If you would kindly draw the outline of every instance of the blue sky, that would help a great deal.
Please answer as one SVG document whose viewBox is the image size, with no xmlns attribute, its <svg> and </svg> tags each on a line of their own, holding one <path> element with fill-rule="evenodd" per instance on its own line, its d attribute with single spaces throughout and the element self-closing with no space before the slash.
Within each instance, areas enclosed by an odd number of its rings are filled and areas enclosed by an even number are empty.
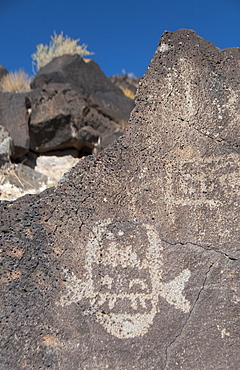
<svg viewBox="0 0 240 370">
<path fill-rule="evenodd" d="M 28 74 L 33 75 L 31 54 L 36 51 L 36 45 L 41 43 L 49 45 L 50 37 L 55 30 L 58 34 L 62 31 L 70 37 L 75 39 L 80 38 L 80 43 L 87 43 L 89 51 L 95 51 L 94 59 L 107 76 L 122 74 L 122 70 L 140 77 L 144 74 L 156 49 L 160 37 L 165 30 L 175 31 L 181 28 L 188 28 L 193 29 L 202 37 L 212 42 L 221 49 L 234 46 L 240 47 L 240 0 L 120 0 L 15 0 L 0 0 L 0 62 L 9 72 L 23 68 Z"/>
</svg>

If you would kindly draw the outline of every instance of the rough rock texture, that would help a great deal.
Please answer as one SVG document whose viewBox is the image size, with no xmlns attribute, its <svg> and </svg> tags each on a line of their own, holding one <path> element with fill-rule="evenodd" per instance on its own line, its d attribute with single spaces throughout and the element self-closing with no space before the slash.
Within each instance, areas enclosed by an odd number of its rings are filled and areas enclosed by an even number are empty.
<svg viewBox="0 0 240 370">
<path fill-rule="evenodd" d="M 120 125 L 111 118 L 106 116 L 101 113 L 101 109 L 91 105 L 85 96 L 69 84 L 60 84 L 54 83 L 42 89 L 37 89 L 32 92 L 31 97 L 32 110 L 31 119 L 29 124 L 30 140 L 31 149 L 39 153 L 49 152 L 50 151 L 69 148 L 75 148 L 85 154 L 91 154 L 93 150 L 97 145 L 100 139 L 102 141 L 105 137 L 109 137 L 113 138 L 115 133 L 123 134 Z M 128 118 L 130 113 L 130 108 L 128 112 Z"/>
<path fill-rule="evenodd" d="M 93 90 L 100 90 L 105 89 L 109 91 L 113 89 L 113 85 L 104 74 L 96 63 L 91 59 L 87 64 L 83 58 L 76 54 L 76 55 L 65 54 L 64 56 L 54 58 L 51 62 L 39 70 L 31 84 L 32 89 L 39 88 L 54 83 L 69 83 L 74 86 L 78 89 L 84 94 L 90 95 Z M 115 87 L 115 91 L 119 90 Z"/>
<path fill-rule="evenodd" d="M 8 163 L 11 163 L 11 156 L 14 152 L 13 142 L 8 132 L 4 127 L 0 125 L 0 168 Z"/>
<path fill-rule="evenodd" d="M 81 159 L 74 169 L 67 173 L 58 186 L 37 196 L 27 196 L 11 203 L 3 202 L 0 213 L 2 218 L 2 260 L 3 264 L 1 298 L 1 366 L 5 369 L 156 369 L 160 370 L 187 369 L 239 369 L 239 331 L 240 303 L 239 234 L 239 142 L 240 129 L 239 122 L 239 49 L 220 50 L 191 31 L 181 30 L 174 33 L 165 32 L 138 91 L 137 104 L 131 118 L 131 126 L 126 135 L 98 155 Z"/>
<path fill-rule="evenodd" d="M 54 59 L 37 73 L 32 83 L 33 90 L 28 93 L 12 93 L 0 91 L 0 124 L 6 128 L 13 140 L 15 150 L 13 158 L 18 159 L 28 153 L 29 149 L 37 153 L 44 153 L 57 150 L 76 148 L 79 152 L 79 156 L 91 154 L 102 149 L 117 137 L 121 136 L 129 118 L 131 112 L 135 105 L 133 100 L 124 95 L 121 89 L 113 84 L 105 75 L 94 61 L 85 62 L 79 55 L 66 55 Z"/>
<path fill-rule="evenodd" d="M 26 93 L 16 93 L 4 92 L 0 91 L 0 125 L 6 128 L 10 135 L 13 140 L 14 146 L 14 158 L 18 158 L 28 152 L 29 148 L 29 136 L 28 129 L 29 113 L 26 105 L 28 100 Z"/>
<path fill-rule="evenodd" d="M 107 78 L 95 62 L 84 60 L 78 56 L 65 55 L 61 58 L 56 58 L 45 67 L 39 71 L 32 84 L 35 89 L 27 93 L 12 93 L 0 91 L 0 125 L 4 126 L 11 136 L 7 141 L 5 137 L 0 144 L 0 167 L 6 162 L 10 163 L 10 158 L 15 163 L 23 163 L 34 169 L 38 155 L 55 151 L 76 150 L 79 157 L 97 153 L 113 142 L 117 138 L 123 135 L 130 113 L 134 106 L 134 102 L 124 95 L 122 91 Z M 6 177 L 6 171 L 0 172 L 0 199 L 10 200 L 27 193 L 26 186 L 20 186 L 17 190 L 15 178 L 15 166 L 9 168 L 11 175 Z M 53 176 L 49 176 L 50 183 L 56 185 L 61 171 L 56 175 L 55 169 L 51 165 L 48 171 L 53 171 Z M 25 178 L 27 170 L 20 166 L 16 175 L 20 178 Z M 38 193 L 45 187 L 37 180 L 34 187 L 36 192 L 39 184 Z M 62 170 L 69 168 L 70 161 L 66 158 L 65 163 Z M 12 151 L 9 145 L 12 137 L 14 149 Z M 0 76 L 6 72 L 4 68 L 0 69 Z M 32 193 L 32 181 L 28 190 Z M 37 172 L 33 177 L 38 179 Z"/>
<path fill-rule="evenodd" d="M 118 122 L 128 119 L 130 111 L 133 109 L 134 105 L 132 101 L 124 95 L 122 91 L 109 80 L 101 70 L 97 63 L 92 60 L 86 63 L 79 55 L 63 55 L 63 56 L 55 58 L 38 72 L 31 84 L 32 88 L 41 88 L 47 85 L 56 84 L 63 84 L 67 83 L 79 91 L 84 96 L 88 99 L 89 103 L 97 107 L 105 115 Z"/>
</svg>

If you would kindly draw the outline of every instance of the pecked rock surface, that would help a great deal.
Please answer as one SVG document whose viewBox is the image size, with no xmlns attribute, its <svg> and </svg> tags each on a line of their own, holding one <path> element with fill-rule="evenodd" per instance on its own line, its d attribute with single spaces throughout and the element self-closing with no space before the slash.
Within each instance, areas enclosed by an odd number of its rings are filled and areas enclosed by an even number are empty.
<svg viewBox="0 0 240 370">
<path fill-rule="evenodd" d="M 173 33 L 165 31 L 139 89 L 135 109 L 130 118 L 131 126 L 125 135 L 98 155 L 84 158 L 64 177 L 59 185 L 38 195 L 28 195 L 13 202 L 1 204 L 2 247 L 1 306 L 1 369 L 8 369 L 177 369 L 239 369 L 240 270 L 239 265 L 239 138 L 239 48 L 220 50 L 211 43 L 201 38 L 193 31 L 183 29 Z"/>
</svg>

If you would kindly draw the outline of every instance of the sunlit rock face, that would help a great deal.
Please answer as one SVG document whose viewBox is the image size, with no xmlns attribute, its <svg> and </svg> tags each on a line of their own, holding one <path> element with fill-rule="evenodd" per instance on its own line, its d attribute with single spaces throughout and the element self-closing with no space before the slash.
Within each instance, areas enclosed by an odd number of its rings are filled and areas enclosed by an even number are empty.
<svg viewBox="0 0 240 370">
<path fill-rule="evenodd" d="M 131 115 L 129 128 L 125 135 L 98 155 L 84 158 L 62 179 L 56 188 L 50 189 L 37 196 L 26 196 L 14 202 L 1 204 L 2 231 L 1 246 L 3 267 L 1 297 L 2 316 L 1 341 L 3 358 L 2 363 L 4 368 L 107 369 L 237 369 L 239 354 L 239 303 L 240 299 L 239 276 L 239 121 L 239 48 L 220 50 L 191 31 L 183 29 L 173 33 L 165 32 L 139 88 L 135 108 Z"/>
</svg>

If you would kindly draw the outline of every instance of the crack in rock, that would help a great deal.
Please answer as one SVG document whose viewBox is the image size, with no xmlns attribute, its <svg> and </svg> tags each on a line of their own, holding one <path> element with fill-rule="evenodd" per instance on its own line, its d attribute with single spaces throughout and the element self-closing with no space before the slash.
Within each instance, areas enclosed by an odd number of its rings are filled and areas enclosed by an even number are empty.
<svg viewBox="0 0 240 370">
<path fill-rule="evenodd" d="M 213 262 L 209 267 L 206 273 L 205 272 L 205 277 L 202 286 L 199 291 L 195 301 L 193 304 L 192 308 L 189 313 L 189 314 L 186 319 L 185 322 L 180 330 L 180 331 L 175 337 L 169 344 L 166 348 L 165 353 L 165 363 L 163 369 L 164 370 L 166 370 L 167 369 L 169 356 L 168 353 L 170 348 L 181 335 L 189 320 L 190 319 L 193 312 L 197 303 L 199 300 L 200 296 L 203 291 L 209 274 L 215 262 Z"/>
<path fill-rule="evenodd" d="M 214 248 L 210 248 L 210 246 L 204 246 L 200 244 L 191 242 L 180 242 L 182 241 L 174 242 L 170 242 L 162 238 L 161 237 L 161 241 L 167 244 L 172 246 L 176 246 L 178 244 L 183 245 L 187 245 L 187 244 L 195 246 L 203 249 L 207 251 L 214 252 L 224 256 L 233 261 L 237 260 L 239 259 L 225 252 Z"/>
</svg>

